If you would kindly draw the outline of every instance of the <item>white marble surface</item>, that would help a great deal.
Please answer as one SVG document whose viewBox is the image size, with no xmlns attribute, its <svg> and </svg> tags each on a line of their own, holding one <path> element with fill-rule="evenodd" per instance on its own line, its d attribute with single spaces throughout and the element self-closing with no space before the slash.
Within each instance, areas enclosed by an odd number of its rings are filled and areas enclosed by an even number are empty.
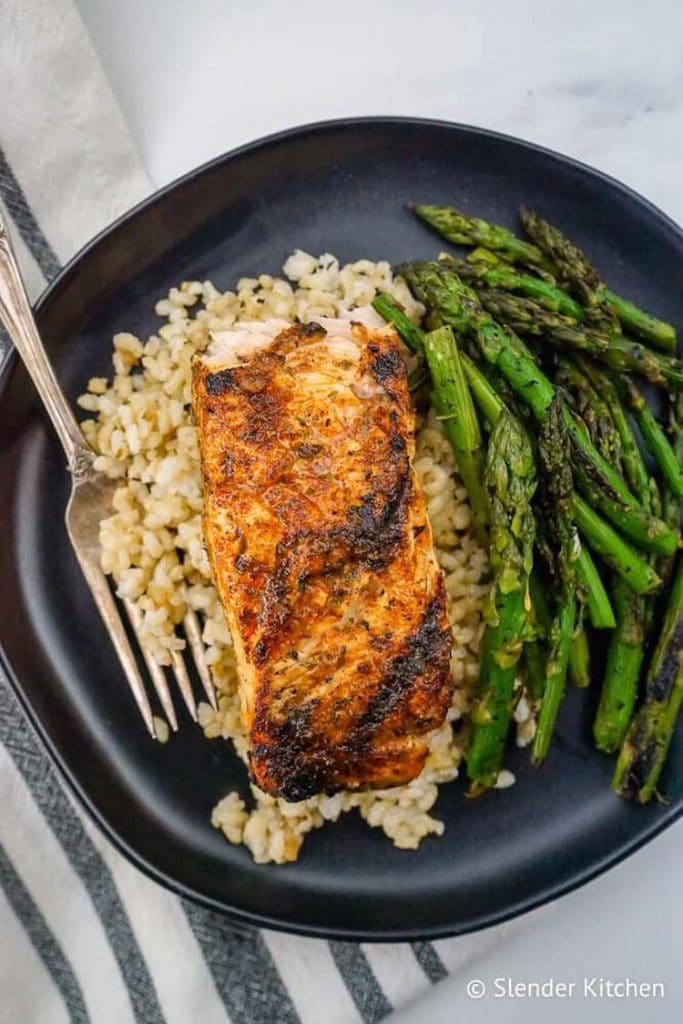
<svg viewBox="0 0 683 1024">
<path fill-rule="evenodd" d="M 675 218 L 683 222 L 683 193 L 679 187 L 683 158 L 683 4 L 678 0 L 463 0 L 354 0 L 333 4 L 317 0 L 257 0 L 239 5 L 221 0 L 78 0 L 154 182 L 161 184 L 226 149 L 293 124 L 355 114 L 394 114 L 444 117 L 519 135 L 569 154 L 611 173 L 648 196 Z"/>
<path fill-rule="evenodd" d="M 221 0 L 78 0 L 81 9 L 153 181 L 159 185 L 231 147 L 288 126 L 331 117 L 367 114 L 396 114 L 440 117 L 488 127 L 523 137 L 577 157 L 625 181 L 683 223 L 683 62 L 683 3 L 679 0 L 452 0 L 373 0 L 328 4 L 306 0 L 258 0 L 238 6 Z M 507 972 L 524 979 L 601 974 L 615 979 L 622 969 L 641 980 L 663 980 L 668 988 L 666 1000 L 637 1005 L 614 1002 L 571 1003 L 484 1001 L 476 1007 L 488 1021 L 567 1019 L 607 1021 L 622 1008 L 620 1019 L 665 1022 L 682 1019 L 683 988 L 672 952 L 683 945 L 683 823 L 626 863 L 562 901 L 549 913 L 485 955 L 479 968 L 483 979 Z M 461 978 L 439 986 L 405 1021 L 452 1022 L 457 1014 L 474 1020 L 474 1003 L 465 1006 Z"/>
</svg>

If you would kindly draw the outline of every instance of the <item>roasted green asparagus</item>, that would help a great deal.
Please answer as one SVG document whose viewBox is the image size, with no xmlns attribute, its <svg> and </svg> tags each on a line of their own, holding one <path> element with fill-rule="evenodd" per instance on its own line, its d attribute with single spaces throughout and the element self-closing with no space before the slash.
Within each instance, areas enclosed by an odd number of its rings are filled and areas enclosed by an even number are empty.
<svg viewBox="0 0 683 1024">
<path fill-rule="evenodd" d="M 494 784 L 501 768 L 505 743 L 511 721 L 516 671 L 524 641 L 533 637 L 528 582 L 532 566 L 535 525 L 531 502 L 536 484 L 535 462 L 531 444 L 525 429 L 509 412 L 503 411 L 491 433 L 488 446 L 485 479 L 489 498 L 490 518 L 490 538 L 489 557 L 494 580 L 485 614 L 486 624 L 481 650 L 480 672 L 467 758 L 467 771 L 473 794 L 478 793 Z"/>
</svg>

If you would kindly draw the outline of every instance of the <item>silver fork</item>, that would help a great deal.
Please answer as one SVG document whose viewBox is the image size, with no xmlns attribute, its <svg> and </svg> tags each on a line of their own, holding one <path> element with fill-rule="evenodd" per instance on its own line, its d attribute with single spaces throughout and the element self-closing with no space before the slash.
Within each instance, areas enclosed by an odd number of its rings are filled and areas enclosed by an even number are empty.
<svg viewBox="0 0 683 1024">
<path fill-rule="evenodd" d="M 127 682 L 150 735 L 158 739 L 155 720 L 137 659 L 129 641 L 110 586 L 100 566 L 99 524 L 111 511 L 111 500 L 116 483 L 94 469 L 95 453 L 86 441 L 59 385 L 41 341 L 23 284 L 8 232 L 0 213 L 0 319 L 29 372 L 63 447 L 72 481 L 72 488 L 65 515 L 66 528 L 77 559 L 118 657 Z M 177 731 L 178 723 L 165 670 L 158 665 L 144 648 L 140 638 L 141 616 L 137 607 L 129 600 L 123 600 L 122 604 L 162 709 L 171 728 Z M 216 708 L 216 700 L 197 615 L 189 607 L 182 623 L 188 650 L 208 700 Z M 197 708 L 190 678 L 183 655 L 173 651 L 170 674 L 176 683 L 191 717 L 196 720 Z"/>
</svg>

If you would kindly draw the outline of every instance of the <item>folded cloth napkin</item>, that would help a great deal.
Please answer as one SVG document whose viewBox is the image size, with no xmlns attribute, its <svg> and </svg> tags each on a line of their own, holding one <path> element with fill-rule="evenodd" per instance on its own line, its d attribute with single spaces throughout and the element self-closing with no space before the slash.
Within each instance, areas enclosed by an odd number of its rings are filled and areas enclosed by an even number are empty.
<svg viewBox="0 0 683 1024">
<path fill-rule="evenodd" d="M 379 1021 L 452 971 L 465 971 L 479 953 L 520 927 L 515 922 L 462 938 L 406 944 L 362 944 L 308 939 L 240 925 L 168 893 L 131 866 L 72 802 L 28 724 L 4 678 L 0 679 L 0 1020 L 18 1024 L 51 1024 L 67 1020 L 119 1024 L 134 1020 L 145 1022 L 264 1024 L 344 1024 Z M 152 190 L 73 0 L 3 0 L 0 39 L 0 194 L 31 294 L 34 298 L 64 262 L 97 231 Z"/>
</svg>

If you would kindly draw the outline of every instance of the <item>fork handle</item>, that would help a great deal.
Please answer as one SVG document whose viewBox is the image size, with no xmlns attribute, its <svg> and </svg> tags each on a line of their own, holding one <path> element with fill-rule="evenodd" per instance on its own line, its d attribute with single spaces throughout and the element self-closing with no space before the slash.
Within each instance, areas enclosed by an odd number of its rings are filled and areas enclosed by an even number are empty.
<svg viewBox="0 0 683 1024">
<path fill-rule="evenodd" d="M 94 451 L 86 442 L 68 403 L 58 383 L 40 337 L 22 279 L 7 227 L 0 212 L 0 321 L 7 331 L 29 373 L 54 426 L 66 455 L 69 469 L 75 477 L 86 476 L 92 465 Z"/>
</svg>

